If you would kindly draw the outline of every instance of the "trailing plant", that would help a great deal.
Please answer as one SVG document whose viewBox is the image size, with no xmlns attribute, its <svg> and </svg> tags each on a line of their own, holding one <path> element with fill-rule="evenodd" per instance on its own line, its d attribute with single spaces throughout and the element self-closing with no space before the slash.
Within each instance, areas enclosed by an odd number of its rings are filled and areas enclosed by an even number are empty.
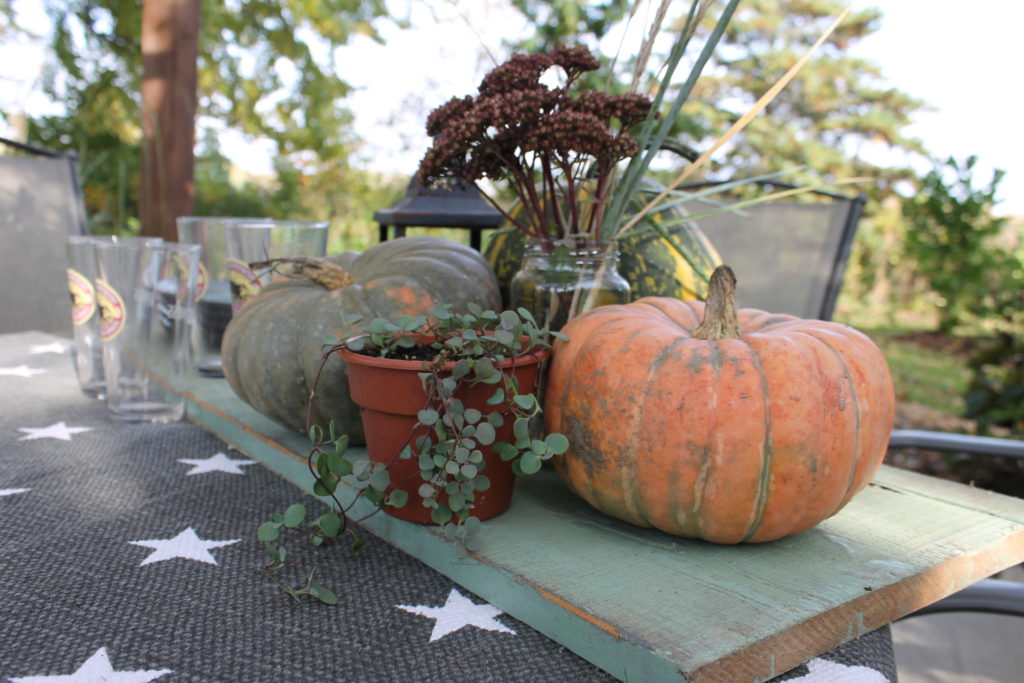
<svg viewBox="0 0 1024 683">
<path fill-rule="evenodd" d="M 407 492 L 395 486 L 388 466 L 399 460 L 417 460 L 421 481 L 416 492 L 460 557 L 479 548 L 480 521 L 474 514 L 476 495 L 491 488 L 481 448 L 491 447 L 519 476 L 538 472 L 545 461 L 566 451 L 570 442 L 563 434 L 554 433 L 541 437 L 532 433 L 531 421 L 541 413 L 541 403 L 533 393 L 521 393 L 515 375 L 501 366 L 505 361 L 550 346 L 550 337 L 565 339 L 564 335 L 540 328 L 527 310 L 495 312 L 470 303 L 466 313 L 453 313 L 451 305 L 435 306 L 429 316 L 402 315 L 393 321 L 378 317 L 363 328 L 364 334 L 346 340 L 326 339 L 320 372 L 330 357 L 342 349 L 376 357 L 420 360 L 424 366 L 420 376 L 427 397 L 403 448 L 384 464 L 348 455 L 348 436 L 335 434 L 333 422 L 326 432 L 315 425 L 308 427 L 312 447 L 306 461 L 314 482 L 314 494 L 328 499 L 332 509 L 307 523 L 307 508 L 298 503 L 259 526 L 258 538 L 265 543 L 272 560 L 262 569 L 269 575 L 291 563 L 286 548 L 277 544 L 286 529 L 306 536 L 310 544 L 318 547 L 347 533 L 353 539 L 353 551 L 362 546 L 349 515 L 360 496 L 374 505 L 374 514 L 384 506 L 403 507 L 410 503 Z M 294 597 L 310 594 L 328 604 L 335 604 L 336 596 L 315 580 L 315 568 L 307 572 L 305 585 L 292 587 L 274 577 L 281 589 Z M 491 389 L 486 411 L 466 407 L 458 396 L 463 388 L 478 386 Z M 345 504 L 335 494 L 342 483 L 355 489 L 351 501 Z M 498 440 L 498 429 L 512 420 L 512 440 Z M 319 381 L 319 375 L 309 398 L 312 404 Z"/>
<path fill-rule="evenodd" d="M 475 549 L 472 533 L 477 527 L 473 513 L 475 494 L 490 488 L 480 447 L 491 447 L 519 476 L 538 472 L 544 461 L 568 448 L 568 441 L 562 434 L 551 434 L 542 439 L 531 438 L 530 420 L 541 413 L 540 401 L 533 393 L 521 393 L 515 375 L 501 367 L 504 362 L 550 345 L 549 336 L 564 336 L 539 327 L 527 310 L 494 312 L 469 303 L 468 313 L 453 313 L 450 306 L 435 306 L 431 317 L 402 315 L 394 322 L 377 318 L 365 328 L 367 334 L 342 343 L 348 350 L 372 356 L 423 360 L 423 371 L 419 374 L 427 395 L 423 409 L 419 412 L 417 425 L 396 458 L 417 460 L 422 483 L 417 490 L 434 523 L 441 525 L 446 535 L 465 549 Z M 494 388 L 485 404 L 493 408 L 485 412 L 465 406 L 459 396 L 462 388 L 480 385 Z M 507 420 L 512 420 L 512 441 L 497 441 L 497 431 Z"/>
</svg>

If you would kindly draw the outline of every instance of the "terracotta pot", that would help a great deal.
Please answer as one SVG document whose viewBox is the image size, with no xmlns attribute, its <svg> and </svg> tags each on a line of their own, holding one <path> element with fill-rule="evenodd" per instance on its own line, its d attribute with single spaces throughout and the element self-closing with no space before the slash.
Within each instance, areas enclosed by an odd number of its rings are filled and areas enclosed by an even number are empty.
<svg viewBox="0 0 1024 683">
<path fill-rule="evenodd" d="M 387 513 L 397 518 L 418 523 L 431 524 L 431 509 L 423 506 L 418 490 L 422 483 L 417 458 L 401 459 L 396 456 L 408 444 L 412 445 L 419 436 L 428 433 L 428 429 L 418 425 L 417 413 L 427 407 L 427 396 L 419 375 L 425 369 L 422 361 L 372 357 L 343 349 L 338 352 L 346 362 L 351 399 L 359 405 L 370 461 L 388 464 L 392 487 L 406 491 L 410 497 L 403 508 L 384 508 Z M 489 446 L 478 446 L 484 457 L 483 473 L 490 479 L 490 489 L 475 494 L 471 514 L 481 520 L 489 519 L 505 511 L 510 504 L 514 480 L 511 464 L 502 460 Z M 503 373 L 511 367 L 521 394 L 536 393 L 541 362 L 551 354 L 549 349 L 539 349 L 496 365 Z M 485 404 L 495 390 L 495 385 L 481 384 L 472 387 L 464 383 L 455 394 L 467 409 L 475 408 L 485 415 L 494 412 L 495 407 Z M 513 421 L 509 413 L 503 411 L 504 425 L 496 430 L 496 442 L 513 442 Z M 447 375 L 455 363 L 451 363 L 444 367 Z"/>
</svg>

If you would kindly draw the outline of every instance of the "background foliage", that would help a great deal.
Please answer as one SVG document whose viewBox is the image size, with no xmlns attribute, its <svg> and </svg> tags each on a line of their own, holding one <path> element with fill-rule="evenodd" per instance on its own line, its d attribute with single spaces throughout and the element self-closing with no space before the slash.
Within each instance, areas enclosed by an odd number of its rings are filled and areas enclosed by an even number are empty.
<svg viewBox="0 0 1024 683">
<path fill-rule="evenodd" d="M 197 163 L 197 210 L 229 215 L 241 202 L 246 214 L 298 219 L 323 219 L 339 208 L 337 201 L 322 201 L 311 193 L 330 185 L 342 188 L 359 175 L 347 163 L 358 142 L 351 134 L 352 113 L 342 105 L 350 90 L 331 57 L 332 50 L 357 34 L 378 38 L 374 22 L 386 19 L 384 0 L 204 0 L 201 5 L 198 69 L 198 111 L 201 120 L 271 141 L 276 149 L 277 187 L 272 190 L 238 180 L 234 192 L 227 188 L 214 137 L 200 133 L 200 158 Z M 32 118 L 28 130 L 28 141 L 56 150 L 73 150 L 79 155 L 92 229 L 98 232 L 137 231 L 142 59 L 140 51 L 142 7 L 140 0 L 44 0 L 52 25 L 51 56 L 42 79 L 43 91 L 54 101 L 64 105 L 63 113 Z M 0 17 L 10 17 L 10 2 L 4 0 Z M 355 183 L 374 183 L 360 176 Z"/>
<path fill-rule="evenodd" d="M 971 178 L 973 161 L 933 162 L 934 170 L 920 178 L 910 167 L 874 165 L 866 150 L 900 152 L 897 158 L 928 158 L 928 151 L 905 131 L 924 103 L 886 84 L 882 66 L 850 55 L 849 48 L 879 28 L 881 11 L 870 8 L 853 12 L 784 92 L 707 167 L 711 180 L 790 169 L 792 182 L 868 175 L 873 181 L 858 187 L 868 197 L 836 317 L 862 327 L 911 326 L 971 337 L 965 409 L 985 424 L 1022 426 L 1024 379 L 1022 375 L 1024 259 L 1019 226 L 991 216 L 999 176 L 980 190 Z M 196 166 L 196 213 L 332 220 L 331 252 L 364 247 L 377 240 L 372 211 L 391 204 L 401 195 L 408 177 L 382 177 L 352 165 L 361 142 L 351 132 L 352 113 L 344 106 L 351 89 L 331 51 L 358 35 L 380 40 L 383 25 L 405 25 L 382 0 L 202 0 L 199 70 L 200 127 Z M 42 89 L 59 106 L 58 112 L 29 118 L 27 142 L 78 153 L 94 232 L 136 231 L 141 133 L 139 112 L 141 0 L 43 0 L 52 26 L 51 60 L 42 78 Z M 838 0 L 745 0 L 737 11 L 715 57 L 675 126 L 676 137 L 701 152 L 740 116 L 816 38 L 846 3 Z M 505 49 L 535 51 L 577 41 L 597 52 L 613 27 L 626 20 L 634 0 L 505 0 L 536 29 Z M 233 166 L 217 147 L 218 134 L 228 128 L 272 142 L 276 150 L 273 178 L 256 178 Z M 608 66 L 589 85 L 622 91 L 634 64 L 605 54 Z M 0 41 L 20 34 L 10 0 L 0 0 Z M 667 25 L 679 26 L 690 3 L 671 3 Z M 651 66 L 664 62 L 663 46 L 656 43 Z M 645 87 L 654 87 L 656 72 L 646 74 Z M 0 112 L 12 124 L 15 112 Z"/>
</svg>

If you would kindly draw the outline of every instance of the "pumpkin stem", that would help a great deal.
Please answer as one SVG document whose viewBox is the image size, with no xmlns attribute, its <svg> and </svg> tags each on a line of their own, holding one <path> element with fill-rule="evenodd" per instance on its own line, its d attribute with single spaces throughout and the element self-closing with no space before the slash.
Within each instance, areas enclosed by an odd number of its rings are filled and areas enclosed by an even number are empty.
<svg viewBox="0 0 1024 683">
<path fill-rule="evenodd" d="M 248 264 L 255 270 L 270 268 L 277 272 L 282 265 L 291 265 L 290 270 L 286 272 L 280 271 L 285 277 L 302 278 L 313 282 L 330 291 L 354 284 L 354 279 L 347 270 L 327 259 L 316 257 L 294 257 L 292 258 L 280 258 Z"/>
<path fill-rule="evenodd" d="M 694 331 L 693 336 L 700 339 L 711 340 L 740 337 L 736 304 L 736 278 L 731 268 L 723 264 L 716 268 L 710 278 L 704 319 Z"/>
</svg>

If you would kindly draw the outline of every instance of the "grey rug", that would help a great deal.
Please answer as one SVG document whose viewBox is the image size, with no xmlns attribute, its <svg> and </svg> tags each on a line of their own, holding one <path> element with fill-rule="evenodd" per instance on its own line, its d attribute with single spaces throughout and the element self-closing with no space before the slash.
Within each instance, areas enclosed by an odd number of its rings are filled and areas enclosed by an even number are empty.
<svg viewBox="0 0 1024 683">
<path fill-rule="evenodd" d="M 195 425 L 185 422 L 162 426 L 114 424 L 102 404 L 79 394 L 64 341 L 37 332 L 0 336 L 0 679 L 14 681 L 470 681 L 610 681 L 615 679 L 551 640 L 486 603 L 428 567 L 364 531 L 365 548 L 356 555 L 339 545 L 296 559 L 318 563 L 318 578 L 340 596 L 334 608 L 309 598 L 298 603 L 257 572 L 269 557 L 255 535 L 257 525 L 299 499 L 315 511 L 321 504 Z M 784 675 L 777 680 L 871 682 L 896 681 L 890 633 L 887 628 L 863 636 Z"/>
</svg>

